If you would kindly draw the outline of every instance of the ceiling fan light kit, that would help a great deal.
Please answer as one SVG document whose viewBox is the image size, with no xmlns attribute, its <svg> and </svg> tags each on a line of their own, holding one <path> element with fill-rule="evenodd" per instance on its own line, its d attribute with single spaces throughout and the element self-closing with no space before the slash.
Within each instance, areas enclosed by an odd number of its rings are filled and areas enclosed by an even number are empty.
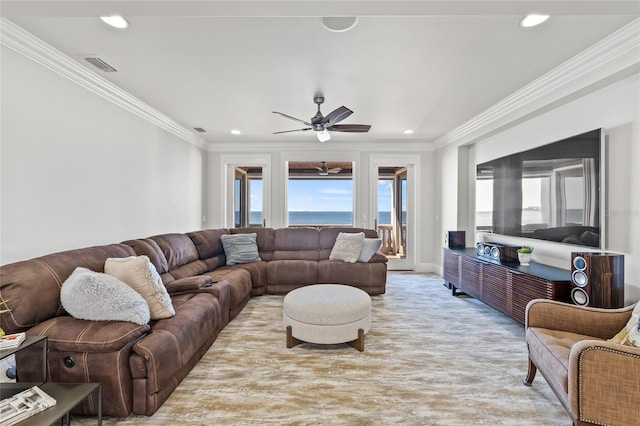
<svg viewBox="0 0 640 426">
<path fill-rule="evenodd" d="M 331 137 L 328 131 L 326 130 L 316 131 L 316 135 L 320 143 L 325 142 L 331 139 Z"/>
<path fill-rule="evenodd" d="M 324 117 L 320 110 L 320 105 L 324 102 L 324 98 L 321 94 L 314 96 L 314 103 L 317 104 L 317 112 L 308 122 L 280 112 L 272 111 L 274 113 L 290 119 L 304 124 L 309 127 L 298 129 L 274 132 L 274 134 L 288 133 L 292 132 L 314 130 L 319 141 L 324 142 L 331 139 L 329 132 L 334 131 L 353 133 L 361 133 L 368 132 L 371 127 L 370 125 L 354 124 L 336 124 L 351 115 L 353 111 L 343 106 L 336 109 Z"/>
</svg>

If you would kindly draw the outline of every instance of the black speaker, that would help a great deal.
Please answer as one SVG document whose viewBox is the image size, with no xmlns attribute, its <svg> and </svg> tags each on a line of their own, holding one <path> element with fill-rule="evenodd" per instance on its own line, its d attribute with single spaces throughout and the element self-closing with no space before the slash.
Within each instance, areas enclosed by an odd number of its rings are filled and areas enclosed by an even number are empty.
<svg viewBox="0 0 640 426">
<path fill-rule="evenodd" d="M 445 231 L 445 243 L 446 247 L 451 248 L 466 248 L 466 235 L 465 231 Z"/>
<path fill-rule="evenodd" d="M 517 250 L 521 246 L 516 246 L 486 242 L 478 242 L 476 246 L 476 251 L 478 255 L 502 262 L 514 262 L 518 260 Z"/>
<path fill-rule="evenodd" d="M 603 308 L 619 308 L 624 306 L 624 255 L 620 254 L 600 252 L 571 252 L 571 300 L 575 305 Z"/>
</svg>

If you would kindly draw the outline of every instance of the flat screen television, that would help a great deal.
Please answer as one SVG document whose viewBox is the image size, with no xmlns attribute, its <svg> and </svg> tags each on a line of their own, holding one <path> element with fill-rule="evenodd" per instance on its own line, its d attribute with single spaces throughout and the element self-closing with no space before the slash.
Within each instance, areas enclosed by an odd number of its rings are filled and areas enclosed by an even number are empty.
<svg viewBox="0 0 640 426">
<path fill-rule="evenodd" d="M 600 248 L 602 240 L 601 206 L 601 162 L 603 146 L 601 128 L 578 135 L 477 165 L 476 186 L 476 231 L 515 236 Z"/>
</svg>

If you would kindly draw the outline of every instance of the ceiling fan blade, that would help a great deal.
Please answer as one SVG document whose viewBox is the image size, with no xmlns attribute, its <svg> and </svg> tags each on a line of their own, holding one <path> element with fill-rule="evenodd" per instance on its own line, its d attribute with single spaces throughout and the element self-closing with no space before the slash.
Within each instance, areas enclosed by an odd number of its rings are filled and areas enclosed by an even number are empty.
<svg viewBox="0 0 640 426">
<path fill-rule="evenodd" d="M 339 173 L 342 169 L 339 167 L 335 168 L 332 168 L 328 170 L 328 173 Z"/>
<path fill-rule="evenodd" d="M 272 111 L 273 113 L 278 114 L 285 117 L 302 123 L 308 126 L 312 126 L 313 125 L 309 122 L 299 119 L 283 113 L 275 111 Z"/>
<path fill-rule="evenodd" d="M 321 122 L 327 124 L 331 126 L 341 121 L 351 115 L 354 112 L 344 106 L 341 106 L 324 117 Z"/>
<path fill-rule="evenodd" d="M 300 129 L 291 130 L 275 132 L 272 134 L 277 134 L 293 132 L 302 131 L 312 130 L 312 128 L 304 128 Z"/>
<path fill-rule="evenodd" d="M 327 127 L 327 130 L 331 131 L 346 132 L 368 132 L 372 126 L 370 125 L 354 124 L 345 124 L 341 125 L 335 125 Z"/>
</svg>

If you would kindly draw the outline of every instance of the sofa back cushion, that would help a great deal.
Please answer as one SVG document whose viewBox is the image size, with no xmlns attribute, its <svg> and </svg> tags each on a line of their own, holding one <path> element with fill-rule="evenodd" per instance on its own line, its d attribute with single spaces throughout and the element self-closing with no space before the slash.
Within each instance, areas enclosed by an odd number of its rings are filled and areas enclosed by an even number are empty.
<svg viewBox="0 0 640 426">
<path fill-rule="evenodd" d="M 197 248 L 190 237 L 187 234 L 173 233 L 154 236 L 149 238 L 156 242 L 167 261 L 168 267 L 168 272 L 174 279 L 178 279 L 191 276 L 200 275 L 208 271 L 206 264 L 200 260 Z M 163 282 L 168 283 L 170 279 Z"/>
<path fill-rule="evenodd" d="M 103 272 L 106 259 L 112 257 L 127 257 L 135 254 L 132 248 L 123 244 L 113 244 L 72 250 L 48 255 L 25 261 L 10 264 L 0 267 L 0 301 L 6 302 L 6 307 L 12 311 L 0 315 L 0 326 L 8 333 L 24 331 L 44 321 L 64 313 L 60 300 L 60 291 L 62 284 L 78 266 L 85 267 L 94 271 Z"/>
<path fill-rule="evenodd" d="M 148 257 L 151 262 L 155 266 L 156 270 L 164 280 L 166 278 L 162 275 L 167 275 L 169 268 L 167 261 L 164 254 L 161 249 L 155 241 L 149 238 L 143 239 L 127 240 L 122 243 L 131 247 L 134 251 L 136 255 L 140 256 L 144 255 Z"/>
<path fill-rule="evenodd" d="M 275 230 L 274 250 L 272 260 L 306 260 L 315 261 L 319 260 L 318 255 L 319 242 L 320 242 L 318 229 L 314 228 L 297 228 L 281 228 Z"/>
<path fill-rule="evenodd" d="M 334 245 L 339 233 L 358 233 L 362 232 L 365 234 L 365 238 L 377 238 L 377 232 L 372 229 L 349 227 L 327 227 L 319 229 L 319 260 L 328 260 Z"/>
<path fill-rule="evenodd" d="M 206 259 L 222 255 L 224 255 L 224 250 L 220 238 L 223 235 L 227 235 L 231 232 L 227 229 L 210 229 L 206 230 L 202 230 L 188 233 L 186 235 L 190 237 L 196 248 L 200 259 Z"/>
</svg>

